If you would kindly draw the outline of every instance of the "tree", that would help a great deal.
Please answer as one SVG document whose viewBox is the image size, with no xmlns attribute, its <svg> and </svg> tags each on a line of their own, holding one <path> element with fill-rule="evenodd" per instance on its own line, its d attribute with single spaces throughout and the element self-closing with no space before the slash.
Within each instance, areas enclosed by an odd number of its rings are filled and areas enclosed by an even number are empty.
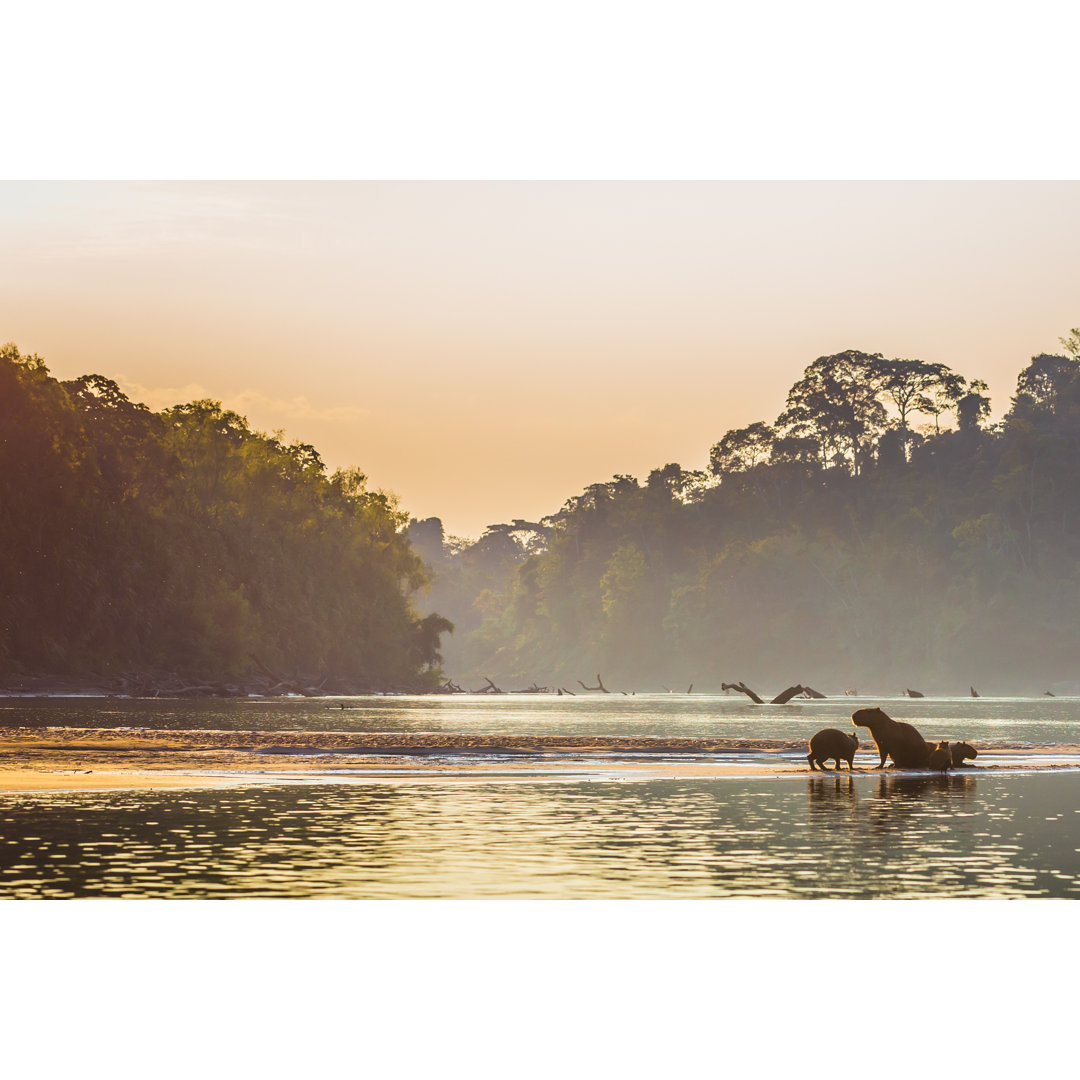
<svg viewBox="0 0 1080 1080">
<path fill-rule="evenodd" d="M 1034 357 L 1018 377 L 1016 395 L 1013 400 L 1014 410 L 1018 407 L 1055 412 L 1061 395 L 1075 382 L 1080 374 L 1080 358 L 1049 354 L 1041 354 Z M 1063 339 L 1067 345 L 1070 339 Z"/>
<path fill-rule="evenodd" d="M 975 379 L 967 384 L 966 392 L 957 401 L 956 410 L 958 429 L 963 432 L 977 431 L 990 415 L 991 399 L 982 392 L 988 390 L 988 386 L 986 382 L 980 379 Z"/>
<path fill-rule="evenodd" d="M 410 542 L 428 564 L 434 566 L 441 564 L 446 556 L 444 525 L 439 517 L 430 517 L 422 520 L 410 519 L 407 534 Z"/>
<path fill-rule="evenodd" d="M 963 390 L 964 379 L 952 372 L 945 364 L 898 358 L 890 359 L 881 358 L 876 365 L 876 378 L 881 391 L 895 406 L 899 414 L 899 427 L 904 430 L 908 429 L 907 416 L 910 411 L 927 413 L 936 417 L 942 410 L 940 406 L 942 402 L 951 400 Z"/>
<path fill-rule="evenodd" d="M 661 468 L 654 469 L 649 473 L 646 484 L 646 492 L 653 497 L 659 496 L 667 500 L 684 502 L 699 497 L 707 479 L 707 474 L 699 470 L 685 470 L 677 463 L 670 463 Z"/>
<path fill-rule="evenodd" d="M 130 401 L 114 380 L 92 373 L 61 384 L 81 412 L 84 429 L 94 448 L 102 485 L 110 499 L 131 498 L 148 484 L 163 483 L 168 461 L 161 444 L 161 419 L 144 405 Z"/>
<path fill-rule="evenodd" d="M 806 368 L 802 379 L 790 389 L 787 399 L 787 407 L 777 420 L 776 426 L 785 435 L 812 438 L 817 441 L 822 459 L 827 462 L 841 462 L 855 477 L 859 474 L 877 436 L 887 425 L 887 415 L 878 395 L 881 379 L 881 355 L 849 350 L 842 353 L 818 358 Z"/>
<path fill-rule="evenodd" d="M 1059 339 L 1068 354 L 1075 360 L 1080 361 L 1080 328 L 1072 328 L 1068 337 L 1063 337 Z"/>
<path fill-rule="evenodd" d="M 730 430 L 710 449 L 709 470 L 713 475 L 722 478 L 727 475 L 745 472 L 758 465 L 768 461 L 775 445 L 776 433 L 769 425 L 759 421 L 743 428 Z"/>
</svg>

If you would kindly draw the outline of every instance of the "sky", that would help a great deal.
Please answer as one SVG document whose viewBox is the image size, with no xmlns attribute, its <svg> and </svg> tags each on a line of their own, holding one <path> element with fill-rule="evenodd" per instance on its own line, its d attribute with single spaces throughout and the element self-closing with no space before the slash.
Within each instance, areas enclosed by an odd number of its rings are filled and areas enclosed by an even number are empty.
<svg viewBox="0 0 1080 1080">
<path fill-rule="evenodd" d="M 330 468 L 355 464 L 417 517 L 441 516 L 450 535 L 478 536 L 489 523 L 550 514 L 589 484 L 627 473 L 640 477 L 669 462 L 702 469 L 710 448 L 728 429 L 777 418 L 791 385 L 814 358 L 851 348 L 935 362 L 988 381 L 996 415 L 1006 409 L 1020 369 L 1080 323 L 1080 181 L 379 181 L 111 181 L 82 179 L 0 183 L 0 336 L 43 358 L 60 379 L 95 372 L 116 379 L 130 397 L 156 408 L 208 396 L 246 415 L 254 428 L 314 444 Z"/>
<path fill-rule="evenodd" d="M 357 466 L 415 517 L 441 516 L 450 535 L 478 536 L 489 523 L 548 515 L 589 484 L 674 463 L 700 469 L 725 431 L 779 415 L 788 390 L 814 358 L 850 348 L 942 363 L 986 382 L 1000 417 L 1023 366 L 1080 323 L 1080 151 L 1074 138 L 1075 65 L 1067 45 L 1080 29 L 1080 14 L 1049 0 L 1029 0 L 1022 17 L 967 0 L 743 4 L 685 0 L 627 5 L 608 0 L 554 0 L 540 8 L 482 0 L 374 5 L 311 0 L 303 12 L 241 0 L 193 0 L 181 8 L 104 0 L 91 10 L 70 0 L 44 0 L 11 12 L 5 73 L 12 96 L 0 173 L 0 339 L 42 356 L 58 378 L 100 372 L 155 409 L 206 396 L 246 415 L 254 428 L 316 445 L 328 467 Z"/>
</svg>

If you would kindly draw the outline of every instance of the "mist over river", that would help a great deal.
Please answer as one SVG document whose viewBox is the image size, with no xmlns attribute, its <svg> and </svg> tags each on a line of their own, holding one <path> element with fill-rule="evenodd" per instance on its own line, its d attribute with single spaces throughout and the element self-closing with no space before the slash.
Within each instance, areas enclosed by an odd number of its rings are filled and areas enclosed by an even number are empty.
<svg viewBox="0 0 1080 1080">
<path fill-rule="evenodd" d="M 857 708 L 878 705 L 895 719 L 915 724 L 926 737 L 1035 746 L 1080 744 L 1080 698 L 892 698 L 863 696 L 791 701 L 785 705 L 753 705 L 743 694 L 584 694 L 559 696 L 544 694 L 384 696 L 337 698 L 146 699 L 61 697 L 0 698 L 0 727 L 144 728 L 154 730 L 421 732 L 455 732 L 493 735 L 544 734 L 616 736 L 712 736 L 757 739 L 804 740 L 824 726 L 851 729 L 850 714 Z M 865 748 L 872 745 L 864 728 L 859 736 Z"/>
</svg>

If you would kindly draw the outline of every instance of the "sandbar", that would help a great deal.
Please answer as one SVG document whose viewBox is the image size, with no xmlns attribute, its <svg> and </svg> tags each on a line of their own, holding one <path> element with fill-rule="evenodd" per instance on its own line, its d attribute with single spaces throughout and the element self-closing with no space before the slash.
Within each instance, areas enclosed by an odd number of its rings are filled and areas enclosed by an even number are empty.
<svg viewBox="0 0 1080 1080">
<path fill-rule="evenodd" d="M 639 737 L 635 735 L 485 734 L 453 732 L 259 731 L 160 730 L 144 728 L 16 728 L 0 728 L 0 793 L 88 792 L 138 788 L 221 787 L 299 783 L 363 783 L 483 781 L 570 777 L 617 779 L 732 777 L 779 778 L 799 773 L 810 776 L 802 740 Z M 1080 746 L 1039 747 L 1002 743 L 984 747 L 977 767 L 962 770 L 963 774 L 1011 769 L 1080 769 Z M 865 749 L 854 773 L 875 773 L 875 753 Z M 811 775 L 846 775 L 846 770 Z"/>
<path fill-rule="evenodd" d="M 810 773 L 805 758 L 805 740 L 532 734 L 498 735 L 438 732 L 232 731 L 0 727 L 0 794 L 175 788 L 213 788 L 300 783 L 340 783 L 447 782 L 575 777 L 614 779 L 723 777 L 846 776 L 847 772 Z M 982 747 L 975 767 L 957 771 L 965 775 L 1006 770 L 1080 769 L 1080 746 L 1036 747 L 1003 743 Z M 855 774 L 889 774 L 874 769 L 877 754 L 865 747 L 857 759 Z"/>
</svg>

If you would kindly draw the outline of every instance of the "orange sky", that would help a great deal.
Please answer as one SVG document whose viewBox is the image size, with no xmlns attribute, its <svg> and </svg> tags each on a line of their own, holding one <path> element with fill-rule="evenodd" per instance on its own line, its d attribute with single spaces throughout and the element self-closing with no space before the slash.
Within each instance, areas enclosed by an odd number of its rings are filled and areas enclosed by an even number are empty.
<svg viewBox="0 0 1080 1080">
<path fill-rule="evenodd" d="M 1080 181 L 979 182 L 451 182 L 447 181 L 217 182 L 0 182 L 0 338 L 41 356 L 60 379 L 94 371 L 115 378 L 132 397 L 157 408 L 207 395 L 247 415 L 254 427 L 314 443 L 330 466 L 356 464 L 415 516 L 441 516 L 450 534 L 477 536 L 489 522 L 548 514 L 590 483 L 667 464 L 704 467 L 710 446 L 730 428 L 777 417 L 789 387 L 815 357 L 849 348 L 939 362 L 989 382 L 996 416 L 1006 408 L 1020 368 L 1080 323 Z"/>
</svg>

